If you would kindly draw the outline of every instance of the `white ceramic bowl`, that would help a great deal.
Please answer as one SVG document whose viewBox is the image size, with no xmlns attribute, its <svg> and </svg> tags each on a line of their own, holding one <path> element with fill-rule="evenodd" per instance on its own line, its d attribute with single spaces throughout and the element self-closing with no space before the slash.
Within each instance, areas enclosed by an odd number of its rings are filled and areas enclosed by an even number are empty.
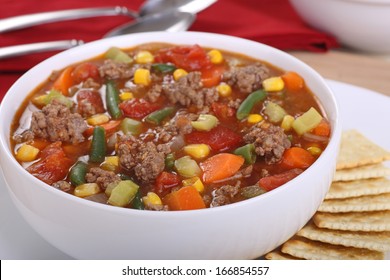
<svg viewBox="0 0 390 280">
<path fill-rule="evenodd" d="M 386 54 L 390 54 L 390 0 L 321 0 L 317 1 L 309 0 L 289 0 L 299 15 L 310 25 L 318 29 L 333 35 L 337 38 L 340 43 L 344 45 L 360 51 Z"/>
<path fill-rule="evenodd" d="M 328 190 L 334 171 L 341 131 L 335 99 L 331 91 L 319 74 L 302 62 L 283 52 L 258 43 L 238 38 L 215 34 L 187 32 L 183 33 L 141 33 L 96 41 L 58 54 L 41 63 L 26 73 L 9 90 L 0 106 L 0 161 L 11 198 L 27 222 L 51 244 L 73 257 L 80 259 L 254 259 L 273 249 L 288 239 L 306 223 L 315 212 Z M 157 41 L 178 44 L 197 44 L 241 53 L 267 61 L 283 69 L 296 71 L 301 74 L 321 102 L 333 128 L 330 143 L 318 160 L 302 174 L 285 185 L 262 196 L 225 206 L 202 210 L 161 212 L 126 209 L 96 203 L 67 194 L 45 184 L 26 172 L 14 158 L 10 150 L 10 126 L 15 112 L 27 95 L 54 70 L 105 52 L 110 46 L 129 47 L 143 43 Z"/>
</svg>

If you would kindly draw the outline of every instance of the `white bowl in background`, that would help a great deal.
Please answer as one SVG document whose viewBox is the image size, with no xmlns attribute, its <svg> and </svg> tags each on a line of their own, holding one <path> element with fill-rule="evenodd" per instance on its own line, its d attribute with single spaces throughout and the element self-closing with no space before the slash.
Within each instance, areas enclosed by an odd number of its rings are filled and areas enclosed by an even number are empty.
<svg viewBox="0 0 390 280">
<path fill-rule="evenodd" d="M 361 51 L 376 53 L 390 54 L 390 0 L 321 0 L 317 1 L 311 0 L 289 0 L 299 15 L 310 25 L 320 30 L 328 33 L 336 37 L 339 42 L 345 46 Z"/>
<path fill-rule="evenodd" d="M 96 41 L 63 52 L 50 58 L 31 69 L 25 74 L 11 87 L 0 105 L 0 162 L 11 198 L 26 221 L 46 240 L 70 256 L 80 259 L 251 259 L 259 257 L 283 243 L 299 230 L 313 215 L 322 201 L 329 188 L 335 168 L 341 132 L 338 109 L 332 92 L 320 75 L 304 63 L 284 52 L 259 43 L 229 36 L 207 33 L 190 32 L 176 33 L 152 32 L 134 34 Z M 145 211 L 109 206 L 78 198 L 47 185 L 30 174 L 16 161 L 10 149 L 10 128 L 14 115 L 21 103 L 32 90 L 49 76 L 52 71 L 103 53 L 111 46 L 129 47 L 148 42 L 166 42 L 176 44 L 195 44 L 236 52 L 267 61 L 280 68 L 295 71 L 301 74 L 309 87 L 316 95 L 323 106 L 332 127 L 332 132 L 329 144 L 317 161 L 300 175 L 285 185 L 258 197 L 229 205 L 209 209 L 165 212 Z"/>
</svg>

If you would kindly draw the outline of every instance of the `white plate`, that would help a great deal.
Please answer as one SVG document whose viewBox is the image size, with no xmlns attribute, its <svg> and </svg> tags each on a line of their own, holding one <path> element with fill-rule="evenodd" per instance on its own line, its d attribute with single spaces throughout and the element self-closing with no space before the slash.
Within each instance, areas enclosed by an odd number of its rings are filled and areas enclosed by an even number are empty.
<svg viewBox="0 0 390 280">
<path fill-rule="evenodd" d="M 390 98 L 381 94 L 366 89 L 343 83 L 329 80 L 328 83 L 334 91 L 339 104 L 342 124 L 344 130 L 353 129 L 357 129 L 373 141 L 388 150 L 390 150 L 390 135 L 388 131 L 390 120 Z M 52 246 L 44 240 L 23 220 L 10 200 L 2 175 L 0 177 L 0 259 L 67 259 L 71 258 Z M 388 254 L 387 259 L 390 259 Z"/>
</svg>

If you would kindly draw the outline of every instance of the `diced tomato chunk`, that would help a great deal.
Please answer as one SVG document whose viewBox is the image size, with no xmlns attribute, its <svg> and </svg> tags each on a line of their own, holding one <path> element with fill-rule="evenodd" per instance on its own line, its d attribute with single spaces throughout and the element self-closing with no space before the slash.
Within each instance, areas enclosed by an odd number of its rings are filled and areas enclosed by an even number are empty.
<svg viewBox="0 0 390 280">
<path fill-rule="evenodd" d="M 241 135 L 226 127 L 221 125 L 217 126 L 209 131 L 194 131 L 190 133 L 185 135 L 185 139 L 187 143 L 192 144 L 206 144 L 210 146 L 214 151 L 225 151 L 230 150 L 236 148 L 241 144 L 243 139 Z"/>
<path fill-rule="evenodd" d="M 123 111 L 123 114 L 127 117 L 139 119 L 141 119 L 153 112 L 157 110 L 161 107 L 159 104 L 149 102 L 144 99 L 131 99 L 123 102 L 119 104 L 119 108 Z"/>
<path fill-rule="evenodd" d="M 180 179 L 178 175 L 176 174 L 163 171 L 159 175 L 156 180 L 155 188 L 155 192 L 161 195 L 161 194 L 165 195 L 169 192 L 171 188 L 176 186 L 180 184 Z"/>
<path fill-rule="evenodd" d="M 273 190 L 274 189 L 286 183 L 294 178 L 303 172 L 303 171 L 304 170 L 295 168 L 282 173 L 261 178 L 258 183 L 260 187 L 261 187 L 267 191 Z"/>
<path fill-rule="evenodd" d="M 46 147 L 41 153 L 41 159 L 27 168 L 27 171 L 39 179 L 50 185 L 56 182 L 65 178 L 69 170 L 73 163 L 73 161 L 67 157 L 63 150 L 61 146 L 61 142 L 55 142 Z"/>
<path fill-rule="evenodd" d="M 157 62 L 161 62 L 165 63 L 169 62 L 174 63 L 176 67 L 185 69 L 187 71 L 194 71 L 203 69 L 208 68 L 212 65 L 208 56 L 204 49 L 203 49 L 198 45 L 191 46 L 181 46 L 164 49 L 161 50 L 156 54 L 155 59 Z"/>
<path fill-rule="evenodd" d="M 210 87 L 217 86 L 221 81 L 224 70 L 225 72 L 225 67 L 222 65 L 213 65 L 210 67 L 206 68 L 201 71 L 201 77 L 202 83 L 204 87 Z"/>
<path fill-rule="evenodd" d="M 226 104 L 218 102 L 214 102 L 213 104 L 212 102 L 211 108 L 212 110 L 219 119 L 226 119 L 235 116 L 236 112 L 236 110 L 230 107 Z"/>
<path fill-rule="evenodd" d="M 84 90 L 80 90 L 77 94 L 77 105 L 78 113 L 84 116 L 87 115 L 91 115 L 105 112 L 104 106 L 103 103 L 101 96 L 98 92 L 92 90 L 86 89 L 82 89 Z"/>
<path fill-rule="evenodd" d="M 72 73 L 74 81 L 77 83 L 80 83 L 88 79 L 88 78 L 92 78 L 93 80 L 98 81 L 100 78 L 98 67 L 96 64 L 89 62 L 85 62 L 78 65 L 74 68 Z"/>
</svg>

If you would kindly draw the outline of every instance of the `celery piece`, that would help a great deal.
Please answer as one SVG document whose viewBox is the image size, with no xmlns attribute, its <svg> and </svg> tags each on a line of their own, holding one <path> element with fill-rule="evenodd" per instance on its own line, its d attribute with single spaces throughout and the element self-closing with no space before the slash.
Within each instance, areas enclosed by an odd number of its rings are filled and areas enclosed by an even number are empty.
<svg viewBox="0 0 390 280">
<path fill-rule="evenodd" d="M 54 101 L 55 101 L 64 105 L 69 108 L 71 108 L 73 105 L 73 101 L 63 95 L 60 91 L 53 89 L 46 95 L 44 95 L 36 97 L 33 100 L 34 105 L 43 106 L 50 104 Z"/>
<path fill-rule="evenodd" d="M 139 188 L 139 186 L 132 181 L 130 180 L 126 180 L 118 183 L 111 191 L 111 193 L 107 202 L 111 205 L 122 207 L 123 207 L 129 204 L 134 198 Z"/>
<path fill-rule="evenodd" d="M 192 127 L 199 131 L 208 131 L 215 127 L 218 123 L 218 119 L 214 116 L 209 114 L 200 114 L 197 120 L 198 121 L 192 121 L 191 123 Z"/>
<path fill-rule="evenodd" d="M 268 120 L 273 123 L 278 123 L 282 121 L 285 115 L 287 115 L 286 111 L 279 105 L 273 102 L 267 102 L 266 106 L 265 107 L 264 114 L 268 116 Z"/>
<path fill-rule="evenodd" d="M 142 123 L 139 121 L 129 118 L 124 118 L 121 122 L 120 126 L 123 133 L 125 134 L 138 135 L 141 133 Z"/>
<path fill-rule="evenodd" d="M 116 47 L 111 47 L 105 54 L 105 58 L 107 58 L 117 62 L 130 63 L 134 62 L 133 61 L 133 59 L 126 53 L 120 49 Z"/>
<path fill-rule="evenodd" d="M 201 170 L 196 161 L 192 159 L 188 156 L 185 156 L 175 160 L 174 165 L 176 170 L 181 176 L 189 178 L 197 176 L 201 173 Z"/>
<path fill-rule="evenodd" d="M 308 111 L 304 113 L 300 116 L 295 119 L 292 125 L 293 128 L 298 135 L 301 135 L 312 130 L 313 129 L 320 123 L 323 117 L 321 115 L 315 108 L 311 107 Z"/>
</svg>

